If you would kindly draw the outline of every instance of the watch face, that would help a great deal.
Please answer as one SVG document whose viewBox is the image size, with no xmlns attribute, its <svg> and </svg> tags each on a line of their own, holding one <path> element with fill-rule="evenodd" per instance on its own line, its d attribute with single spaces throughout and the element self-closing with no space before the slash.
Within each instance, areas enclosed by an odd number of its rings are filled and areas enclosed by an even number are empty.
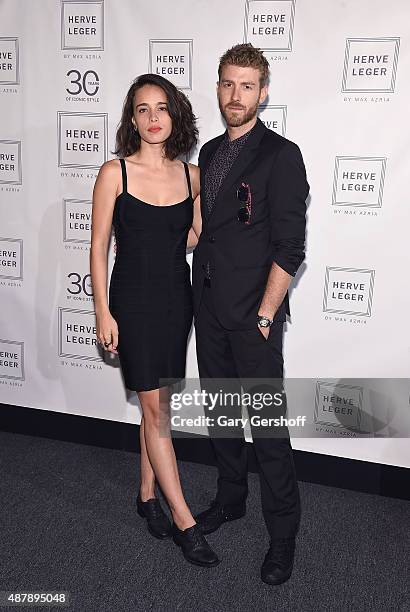
<svg viewBox="0 0 410 612">
<path fill-rule="evenodd" d="M 266 319 L 260 319 L 258 323 L 260 327 L 269 327 L 269 321 Z"/>
</svg>

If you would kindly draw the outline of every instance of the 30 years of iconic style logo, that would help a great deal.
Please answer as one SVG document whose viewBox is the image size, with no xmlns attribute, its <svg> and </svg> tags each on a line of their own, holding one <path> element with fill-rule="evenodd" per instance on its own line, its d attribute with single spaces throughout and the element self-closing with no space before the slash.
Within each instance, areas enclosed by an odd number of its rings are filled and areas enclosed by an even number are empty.
<svg viewBox="0 0 410 612">
<path fill-rule="evenodd" d="M 21 280 L 23 279 L 23 240 L 15 238 L 0 238 L 0 278 L 6 279 Z"/>
<path fill-rule="evenodd" d="M 108 115 L 105 113 L 88 113 L 66 112 L 58 112 L 58 161 L 59 167 L 83 168 L 98 168 L 107 160 L 108 152 L 107 136 L 108 126 Z"/>
<path fill-rule="evenodd" d="M 96 326 L 95 315 L 95 311 L 79 310 L 59 307 L 58 312 L 59 346 L 59 356 L 92 361 L 102 361 L 97 349 Z"/>
<path fill-rule="evenodd" d="M 5 339 L 0 339 L 0 378 L 19 380 L 23 381 L 25 380 L 24 367 L 24 342 Z"/>
<path fill-rule="evenodd" d="M 278 133 L 282 136 L 285 136 L 286 132 L 287 105 L 262 105 L 259 109 L 259 117 L 266 127 Z"/>
<path fill-rule="evenodd" d="M 386 165 L 386 157 L 366 157 L 344 156 L 337 156 L 335 162 L 334 181 L 333 185 L 332 204 L 339 206 L 350 206 L 380 208 L 382 204 Z"/>
<path fill-rule="evenodd" d="M 0 85 L 14 85 L 19 84 L 19 42 L 17 37 L 0 37 Z"/>
<path fill-rule="evenodd" d="M 69 242 L 90 244 L 91 240 L 91 228 L 92 206 L 92 202 L 88 200 L 72 199 L 63 199 L 63 242 Z"/>
<path fill-rule="evenodd" d="M 255 46 L 267 51 L 292 51 L 295 7 L 295 0 L 247 0 L 245 6 L 245 29 L 244 36 L 245 42 L 250 42 Z"/>
<path fill-rule="evenodd" d="M 342 314 L 371 317 L 375 270 L 335 267 L 327 267 L 326 271 L 324 288 L 323 311 Z"/>
<path fill-rule="evenodd" d="M 87 273 L 82 272 L 72 271 L 67 274 L 66 299 L 69 300 L 88 302 L 93 302 L 93 292 L 92 288 L 91 275 L 88 271 Z"/>
<path fill-rule="evenodd" d="M 396 37 L 389 38 L 348 38 L 346 44 L 342 86 L 342 92 L 368 92 L 393 93 L 395 89 L 396 74 L 399 54 L 400 38 Z"/>
<path fill-rule="evenodd" d="M 95 70 L 91 69 L 83 71 L 72 68 L 66 72 L 68 86 L 66 89 L 66 93 L 70 95 L 66 97 L 66 101 L 75 101 L 84 102 L 84 98 L 86 97 L 88 101 L 100 101 L 97 96 L 100 86 L 100 79 L 98 74 Z"/>
<path fill-rule="evenodd" d="M 171 81 L 174 85 L 180 89 L 192 90 L 192 70 L 193 40 L 169 39 L 153 39 L 149 41 L 149 72 L 161 75 Z"/>
<path fill-rule="evenodd" d="M 361 417 L 363 404 L 363 387 L 333 382 L 317 381 L 316 385 L 314 423 L 322 425 L 337 428 L 345 428 L 353 431 L 360 432 Z"/>
<path fill-rule="evenodd" d="M 88 0 L 83 2 L 76 0 L 62 0 L 61 9 L 61 48 L 64 50 L 104 50 L 104 0 Z"/>
<path fill-rule="evenodd" d="M 0 140 L 0 183 L 15 185 L 22 185 L 21 142 L 22 141 L 8 140 Z"/>
</svg>

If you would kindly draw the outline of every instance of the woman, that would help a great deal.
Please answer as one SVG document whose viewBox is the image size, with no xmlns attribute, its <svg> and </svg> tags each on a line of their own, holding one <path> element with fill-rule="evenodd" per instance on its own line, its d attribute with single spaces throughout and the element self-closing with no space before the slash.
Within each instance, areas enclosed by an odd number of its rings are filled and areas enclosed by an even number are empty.
<svg viewBox="0 0 410 612">
<path fill-rule="evenodd" d="M 201 230 L 199 206 L 199 168 L 176 159 L 180 155 L 186 155 L 197 142 L 197 131 L 190 101 L 171 83 L 159 75 L 147 74 L 136 78 L 127 93 L 117 134 L 115 154 L 121 158 L 108 161 L 101 167 L 94 187 L 92 220 L 91 269 L 97 324 L 97 338 L 107 351 L 118 354 L 126 387 L 137 392 L 142 410 L 140 430 L 141 462 L 141 485 L 137 501 L 138 514 L 146 518 L 151 534 L 162 539 L 172 535 L 175 543 L 181 547 L 186 559 L 196 565 L 213 566 L 220 562 L 204 537 L 185 502 L 180 483 L 175 455 L 169 429 L 169 407 L 160 402 L 168 383 L 183 379 L 185 375 L 186 347 L 193 316 L 189 266 L 186 260 L 186 247 L 194 246 Z M 116 254 L 107 302 L 107 252 L 112 224 L 115 230 Z M 172 513 L 173 521 L 171 525 L 155 494 L 156 479 L 164 493 Z M 168 434 L 164 436 L 164 417 Z"/>
</svg>

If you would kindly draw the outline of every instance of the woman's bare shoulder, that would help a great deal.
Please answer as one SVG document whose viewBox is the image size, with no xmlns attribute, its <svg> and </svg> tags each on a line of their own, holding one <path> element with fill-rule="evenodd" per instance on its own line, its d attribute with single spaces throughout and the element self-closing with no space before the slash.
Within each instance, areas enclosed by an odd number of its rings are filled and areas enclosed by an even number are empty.
<svg viewBox="0 0 410 612">
<path fill-rule="evenodd" d="M 97 183 L 102 184 L 112 184 L 116 186 L 120 183 L 121 172 L 120 163 L 119 159 L 115 158 L 107 161 L 103 163 L 99 170 L 98 175 Z"/>
<path fill-rule="evenodd" d="M 99 172 L 108 175 L 116 174 L 117 173 L 119 168 L 120 168 L 120 161 L 118 158 L 114 158 L 103 163 L 101 167 Z"/>
<path fill-rule="evenodd" d="M 189 164 L 189 170 L 194 194 L 193 194 L 195 199 L 196 198 L 200 191 L 200 170 L 198 166 L 194 164 L 190 163 Z"/>
<path fill-rule="evenodd" d="M 188 163 L 189 168 L 190 172 L 193 177 L 199 177 L 200 170 L 198 165 L 196 165 L 192 163 Z"/>
</svg>

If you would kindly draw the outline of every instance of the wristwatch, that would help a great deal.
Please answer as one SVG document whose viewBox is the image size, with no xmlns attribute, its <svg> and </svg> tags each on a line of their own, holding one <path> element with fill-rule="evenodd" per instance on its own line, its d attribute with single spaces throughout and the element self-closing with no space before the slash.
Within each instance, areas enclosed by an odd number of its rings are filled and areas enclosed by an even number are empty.
<svg viewBox="0 0 410 612">
<path fill-rule="evenodd" d="M 258 326 L 264 328 L 272 326 L 273 320 L 270 320 L 268 317 L 259 315 L 257 317 L 258 322 Z"/>
</svg>

